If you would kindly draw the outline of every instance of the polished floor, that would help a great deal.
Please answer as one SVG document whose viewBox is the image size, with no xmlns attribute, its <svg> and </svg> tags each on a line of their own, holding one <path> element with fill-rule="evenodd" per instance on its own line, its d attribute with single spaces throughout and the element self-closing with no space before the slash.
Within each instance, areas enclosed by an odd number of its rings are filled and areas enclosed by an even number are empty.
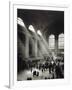
<svg viewBox="0 0 72 90">
<path fill-rule="evenodd" d="M 32 72 L 31 70 L 25 70 L 18 74 L 17 79 L 19 81 L 27 80 L 28 78 L 32 78 L 30 79 L 34 80 L 47 79 L 49 79 L 53 77 L 53 72 L 51 73 L 49 73 L 49 69 L 47 69 L 42 72 L 43 71 L 35 68 L 32 68 Z M 38 71 L 39 72 L 39 76 L 33 76 L 33 72 L 35 71 Z"/>
</svg>

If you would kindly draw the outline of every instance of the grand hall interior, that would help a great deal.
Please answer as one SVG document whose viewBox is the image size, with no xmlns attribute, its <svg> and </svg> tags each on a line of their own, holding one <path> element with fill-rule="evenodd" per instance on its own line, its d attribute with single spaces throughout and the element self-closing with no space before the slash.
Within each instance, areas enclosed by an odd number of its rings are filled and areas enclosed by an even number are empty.
<svg viewBox="0 0 72 90">
<path fill-rule="evenodd" d="M 17 79 L 18 81 L 29 80 L 41 80 L 46 79 L 44 80 L 53 79 L 64 79 L 64 11 L 46 10 L 40 10 L 22 9 L 17 9 Z"/>
</svg>

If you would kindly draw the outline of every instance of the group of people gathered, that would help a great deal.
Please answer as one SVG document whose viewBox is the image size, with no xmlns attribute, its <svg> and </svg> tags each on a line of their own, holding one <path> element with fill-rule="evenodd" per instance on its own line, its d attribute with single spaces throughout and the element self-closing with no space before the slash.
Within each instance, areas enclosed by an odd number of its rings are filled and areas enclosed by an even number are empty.
<svg viewBox="0 0 72 90">
<path fill-rule="evenodd" d="M 42 63 L 42 62 L 38 64 L 39 63 L 34 64 L 34 67 L 42 71 L 43 72 L 48 70 L 50 72 L 48 73 L 52 75 L 51 79 L 58 79 L 56 78 L 60 79 L 58 78 L 64 78 L 64 62 L 63 61 L 65 60 L 61 60 L 59 59 L 53 60 L 53 58 L 49 58 L 49 57 L 45 60 L 44 61 L 46 62 Z M 39 72 L 34 71 L 33 75 L 35 75 L 37 72 L 37 76 L 39 76 Z M 32 67 L 31 70 L 32 72 Z"/>
</svg>

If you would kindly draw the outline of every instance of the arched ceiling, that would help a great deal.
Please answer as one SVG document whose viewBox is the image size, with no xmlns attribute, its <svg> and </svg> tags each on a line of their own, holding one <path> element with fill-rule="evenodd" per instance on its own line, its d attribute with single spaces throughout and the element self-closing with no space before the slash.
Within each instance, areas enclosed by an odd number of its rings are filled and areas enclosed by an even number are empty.
<svg viewBox="0 0 72 90">
<path fill-rule="evenodd" d="M 41 32 L 46 34 L 47 35 L 53 33 L 51 34 L 55 34 L 64 33 L 64 12 L 62 11 L 54 11 L 46 10 L 48 11 L 43 10 L 45 11 L 41 10 L 30 10 L 22 9 L 18 9 L 17 16 L 18 14 L 18 18 L 19 16 L 24 22 L 27 28 L 28 28 L 29 25 L 33 25 L 36 31 L 39 30 L 41 30 Z"/>
</svg>

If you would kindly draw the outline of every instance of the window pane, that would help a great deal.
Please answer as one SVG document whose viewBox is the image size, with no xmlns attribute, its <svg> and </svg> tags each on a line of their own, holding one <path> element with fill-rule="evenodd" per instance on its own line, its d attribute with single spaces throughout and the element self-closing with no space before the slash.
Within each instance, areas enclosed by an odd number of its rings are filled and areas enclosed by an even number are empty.
<svg viewBox="0 0 72 90">
<path fill-rule="evenodd" d="M 22 26 L 24 27 L 24 23 L 22 19 L 18 17 L 17 19 L 17 23 Z"/>
<path fill-rule="evenodd" d="M 55 43 L 55 39 L 54 35 L 50 35 L 49 38 L 49 47 L 50 49 L 54 49 Z"/>
<path fill-rule="evenodd" d="M 59 49 L 63 49 L 64 47 L 64 34 L 60 34 L 58 40 L 58 47 Z"/>
<path fill-rule="evenodd" d="M 33 32 L 35 32 L 34 27 L 31 25 L 30 24 L 28 29 Z"/>
</svg>

